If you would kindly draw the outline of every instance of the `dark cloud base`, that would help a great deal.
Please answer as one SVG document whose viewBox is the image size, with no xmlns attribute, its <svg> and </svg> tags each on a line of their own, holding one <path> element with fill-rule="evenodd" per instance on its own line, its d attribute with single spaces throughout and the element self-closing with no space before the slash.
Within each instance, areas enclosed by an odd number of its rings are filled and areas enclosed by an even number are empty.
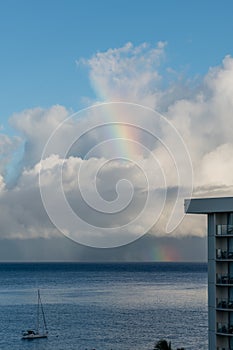
<svg viewBox="0 0 233 350">
<path fill-rule="evenodd" d="M 189 236 L 180 238 L 168 237 L 155 237 L 147 235 L 133 243 L 117 248 L 102 249 L 86 247 L 80 245 L 62 236 L 57 238 L 45 239 L 41 238 L 24 240 L 10 240 L 4 239 L 0 240 L 0 261 L 3 262 L 31 262 L 63 261 L 84 262 L 128 262 L 166 261 L 166 255 L 161 258 L 164 251 L 170 251 L 175 252 L 175 257 L 172 261 L 197 262 L 203 262 L 207 261 L 207 239 L 199 237 Z M 153 253 L 157 250 L 157 254 Z"/>
</svg>

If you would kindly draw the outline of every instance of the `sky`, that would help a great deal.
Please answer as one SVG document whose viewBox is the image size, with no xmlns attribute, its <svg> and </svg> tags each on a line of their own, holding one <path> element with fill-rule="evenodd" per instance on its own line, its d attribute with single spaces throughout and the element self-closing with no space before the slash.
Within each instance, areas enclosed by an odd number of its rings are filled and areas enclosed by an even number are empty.
<svg viewBox="0 0 233 350">
<path fill-rule="evenodd" d="M 175 261 L 206 260 L 206 220 L 204 216 L 183 216 L 183 200 L 187 197 L 233 195 L 232 165 L 233 145 L 232 137 L 233 49 L 231 38 L 233 31 L 233 3 L 229 1 L 104 1 L 52 1 L 4 1 L 0 1 L 0 91 L 1 95 L 0 114 L 0 260 L 84 260 Z"/>
</svg>

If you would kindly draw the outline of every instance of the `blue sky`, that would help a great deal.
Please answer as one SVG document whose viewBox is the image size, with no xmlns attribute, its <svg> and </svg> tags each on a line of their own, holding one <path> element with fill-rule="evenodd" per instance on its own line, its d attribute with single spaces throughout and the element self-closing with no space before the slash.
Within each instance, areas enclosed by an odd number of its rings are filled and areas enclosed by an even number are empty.
<svg viewBox="0 0 233 350">
<path fill-rule="evenodd" d="M 129 242 L 135 232 L 149 232 L 158 240 L 167 239 L 166 222 L 178 187 L 183 196 L 191 195 L 188 190 L 192 181 L 194 196 L 233 195 L 233 143 L 232 138 L 233 114 L 233 1 L 222 1 L 146 0 L 142 1 L 104 0 L 92 1 L 36 0 L 1 0 L 0 5 L 0 92 L 1 96 L 0 113 L 0 207 L 0 239 L 25 240 L 56 237 L 57 227 L 51 223 L 41 201 L 38 179 L 40 175 L 46 193 L 52 193 L 52 208 L 56 203 L 53 197 L 57 190 L 58 169 L 64 164 L 65 191 L 71 208 L 87 221 L 91 218 L 94 231 L 90 230 L 89 235 L 103 233 L 98 221 L 106 220 L 106 228 L 119 224 L 122 228 L 128 220 L 137 217 L 143 204 L 146 185 L 145 178 L 150 181 L 148 193 L 157 196 L 141 221 L 127 231 Z M 115 203 L 120 175 L 135 186 L 135 203 L 113 221 L 111 214 L 101 218 L 94 212 L 88 213 L 88 203 L 96 204 L 95 189 L 90 186 L 98 178 L 98 190 L 109 205 Z M 174 240 L 186 237 L 186 251 L 191 250 L 194 236 L 199 247 L 205 242 L 205 220 L 187 217 L 172 232 Z M 112 105 L 80 114 L 80 118 L 65 120 L 71 113 L 91 105 L 97 101 L 121 101 L 140 104 L 163 113 L 166 118 L 154 117 L 130 106 Z M 84 133 L 80 139 L 70 147 L 68 155 L 64 156 L 64 147 L 82 130 L 89 130 L 95 125 L 118 121 L 139 125 L 141 129 L 108 127 Z M 163 190 L 167 190 L 166 215 L 152 227 L 149 223 L 159 211 L 156 203 L 162 203 Z M 54 135 L 55 140 L 47 151 L 47 158 L 40 161 L 47 141 L 58 125 L 62 125 Z M 125 153 L 116 153 L 125 148 L 132 158 L 128 164 L 116 160 L 125 157 Z M 180 197 L 179 212 L 174 211 L 177 223 L 183 214 L 183 198 Z M 82 179 L 83 183 L 77 191 L 77 176 L 81 169 L 87 169 Z M 170 157 L 158 140 L 162 140 L 174 157 Z M 183 138 L 186 148 L 180 149 L 178 133 Z M 178 183 L 174 175 L 177 170 L 184 182 Z M 130 194 L 129 188 L 124 183 L 122 195 Z M 87 197 L 87 203 L 83 203 L 80 188 Z M 80 223 L 79 229 L 80 235 L 87 232 Z M 115 139 L 111 145 L 106 143 L 114 135 Z M 152 154 L 158 161 L 157 165 L 151 161 Z M 181 250 L 176 256 L 186 259 Z M 166 179 L 166 186 L 162 183 L 163 174 Z M 136 166 L 139 156 L 141 169 Z M 129 198 L 124 198 L 124 203 L 130 203 Z M 134 253 L 126 256 L 136 259 Z M 145 130 L 152 132 L 149 137 Z"/>
<path fill-rule="evenodd" d="M 231 37 L 233 30 L 233 3 L 229 1 L 151 1 L 147 0 L 143 1 L 72 1 L 51 0 L 34 1 L 9 1 L 0 2 L 0 35 L 1 51 L 0 82 L 1 100 L 0 117 L 5 126 L 10 115 L 21 110 L 38 106 L 48 107 L 57 103 L 76 110 L 80 109 L 80 101 L 83 96 L 94 96 L 88 80 L 88 71 L 83 67 L 76 67 L 75 60 L 82 58 L 89 58 L 97 52 L 119 47 L 130 41 L 135 45 L 147 42 L 153 45 L 159 41 L 167 41 L 166 56 L 167 65 L 189 76 L 205 75 L 210 67 L 220 64 L 225 55 L 232 54 L 233 49 Z"/>
</svg>

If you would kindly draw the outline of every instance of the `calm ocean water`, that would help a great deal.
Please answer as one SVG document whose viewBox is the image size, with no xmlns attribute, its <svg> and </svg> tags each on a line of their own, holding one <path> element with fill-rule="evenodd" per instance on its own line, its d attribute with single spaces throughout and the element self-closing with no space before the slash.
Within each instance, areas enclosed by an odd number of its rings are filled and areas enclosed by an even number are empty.
<svg viewBox="0 0 233 350">
<path fill-rule="evenodd" d="M 192 263 L 127 263 L 109 264 L 43 263 L 33 264 L 0 264 L 0 350 L 22 349 L 31 350 L 83 350 L 87 349 L 106 350 L 126 350 L 130 349 L 141 350 L 152 350 L 155 342 L 161 338 L 165 338 L 172 341 L 173 348 L 184 346 L 185 349 L 202 350 L 207 350 L 207 265 Z M 34 326 L 36 315 L 37 291 L 39 287 L 49 330 L 49 338 L 30 341 L 21 340 L 21 331 Z"/>
</svg>

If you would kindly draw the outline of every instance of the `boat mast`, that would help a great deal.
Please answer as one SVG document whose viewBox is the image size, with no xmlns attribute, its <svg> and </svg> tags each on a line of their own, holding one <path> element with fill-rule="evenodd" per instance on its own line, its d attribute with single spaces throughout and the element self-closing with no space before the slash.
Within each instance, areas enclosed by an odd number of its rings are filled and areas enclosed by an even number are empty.
<svg viewBox="0 0 233 350">
<path fill-rule="evenodd" d="M 39 307 L 40 293 L 38 288 L 38 295 L 37 310 L 37 326 L 36 330 L 39 335 Z"/>
<path fill-rule="evenodd" d="M 38 289 L 38 307 L 40 303 L 40 305 L 42 313 L 43 320 L 44 326 L 44 328 L 47 334 L 48 330 L 47 332 L 47 327 L 44 311 L 43 306 L 40 295 L 40 291 Z M 39 324 L 39 319 L 38 321 L 38 326 Z"/>
</svg>

